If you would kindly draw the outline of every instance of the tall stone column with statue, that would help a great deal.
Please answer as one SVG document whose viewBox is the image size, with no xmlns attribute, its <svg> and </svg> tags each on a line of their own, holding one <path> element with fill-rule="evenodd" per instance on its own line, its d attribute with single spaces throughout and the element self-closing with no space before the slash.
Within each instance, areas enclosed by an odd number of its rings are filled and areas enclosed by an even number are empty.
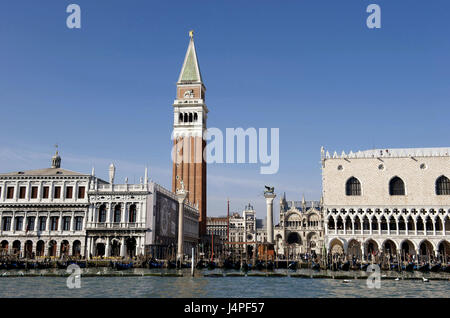
<svg viewBox="0 0 450 318">
<path fill-rule="evenodd" d="M 273 217 L 273 201 L 276 196 L 274 192 L 274 187 L 271 187 L 265 186 L 266 190 L 264 192 L 264 197 L 266 198 L 267 210 L 267 220 L 266 224 L 267 236 L 267 242 L 270 244 L 274 244 L 274 238 Z"/>
<path fill-rule="evenodd" d="M 180 189 L 177 189 L 176 194 L 177 199 L 179 204 L 178 227 L 178 233 L 177 256 L 177 263 L 179 262 L 180 266 L 183 261 L 184 255 L 184 244 L 183 246 L 184 238 L 184 230 L 183 226 L 184 222 L 184 203 L 186 199 L 188 193 L 189 192 L 185 190 L 183 181 L 180 177 Z"/>
</svg>

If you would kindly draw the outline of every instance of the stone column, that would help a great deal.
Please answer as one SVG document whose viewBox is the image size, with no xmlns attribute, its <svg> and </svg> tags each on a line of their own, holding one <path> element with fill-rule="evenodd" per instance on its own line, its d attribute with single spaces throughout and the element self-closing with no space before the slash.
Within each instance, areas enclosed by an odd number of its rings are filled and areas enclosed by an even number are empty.
<svg viewBox="0 0 450 318">
<path fill-rule="evenodd" d="M 126 256 L 125 255 L 125 240 L 123 236 L 121 239 L 120 255 L 122 257 Z"/>
<path fill-rule="evenodd" d="M 110 237 L 107 236 L 106 238 L 105 251 L 105 257 L 109 257 L 110 255 Z"/>
<path fill-rule="evenodd" d="M 187 192 L 183 189 L 177 191 L 176 196 L 179 203 L 178 227 L 178 233 L 177 254 L 177 261 L 178 261 L 182 262 L 183 260 L 184 252 L 183 254 L 184 248 L 183 249 L 184 235 L 183 227 L 184 219 L 184 203 L 187 196 Z"/>
<path fill-rule="evenodd" d="M 267 236 L 267 242 L 273 245 L 274 241 L 273 218 L 273 201 L 276 196 L 274 193 L 265 193 L 264 196 L 266 198 L 267 212 L 267 220 L 266 224 Z"/>
</svg>

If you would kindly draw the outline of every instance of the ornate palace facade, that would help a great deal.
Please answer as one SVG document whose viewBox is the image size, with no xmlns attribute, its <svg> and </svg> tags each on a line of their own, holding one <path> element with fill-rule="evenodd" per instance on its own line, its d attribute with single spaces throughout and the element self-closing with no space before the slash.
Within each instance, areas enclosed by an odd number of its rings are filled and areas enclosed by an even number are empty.
<svg viewBox="0 0 450 318">
<path fill-rule="evenodd" d="M 321 160 L 322 164 L 324 210 L 325 216 L 326 245 L 330 253 L 341 253 L 365 258 L 382 252 L 404 257 L 408 255 L 435 256 L 449 255 L 450 251 L 449 239 L 450 227 L 450 148 L 398 149 L 384 149 L 344 153 L 331 155 L 322 148 Z"/>
<path fill-rule="evenodd" d="M 287 202 L 285 195 L 280 201 L 280 220 L 279 224 L 275 226 L 274 230 L 275 240 L 275 252 L 281 257 L 289 254 L 289 258 L 297 258 L 302 254 L 312 254 L 321 255 L 322 253 L 325 237 L 324 238 L 323 221 L 321 203 L 317 201 L 305 201 L 304 198 L 300 201 L 295 201 Z"/>
<path fill-rule="evenodd" d="M 0 174 L 0 254 L 16 254 L 21 257 L 48 257 L 75 256 L 84 257 L 107 256 L 128 257 L 150 254 L 156 257 L 165 257 L 176 244 L 178 223 L 178 202 L 174 193 L 153 182 L 149 182 L 146 168 L 144 177 L 139 184 L 114 184 L 115 168 L 111 163 L 109 183 L 95 176 L 94 171 L 89 175 L 60 168 L 61 159 L 57 153 L 52 159 L 52 168 Z M 198 222 L 199 216 L 197 207 L 185 202 L 184 207 L 184 245 L 186 254 L 198 243 Z"/>
</svg>

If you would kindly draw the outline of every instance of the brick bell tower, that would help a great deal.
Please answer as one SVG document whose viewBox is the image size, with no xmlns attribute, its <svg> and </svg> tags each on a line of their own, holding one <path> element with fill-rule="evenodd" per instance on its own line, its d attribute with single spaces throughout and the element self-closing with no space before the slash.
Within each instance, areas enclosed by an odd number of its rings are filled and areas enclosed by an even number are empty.
<svg viewBox="0 0 450 318">
<path fill-rule="evenodd" d="M 190 40 L 182 68 L 177 83 L 177 96 L 173 104 L 174 114 L 174 128 L 172 138 L 174 142 L 172 153 L 173 167 L 172 190 L 173 192 L 184 187 L 188 192 L 187 200 L 193 204 L 198 205 L 199 214 L 199 232 L 200 238 L 206 234 L 206 223 L 207 209 L 206 192 L 207 188 L 206 177 L 206 163 L 203 157 L 203 151 L 206 145 L 202 137 L 206 128 L 208 108 L 205 103 L 205 95 L 206 89 L 202 80 L 193 38 L 193 31 L 189 31 Z"/>
</svg>

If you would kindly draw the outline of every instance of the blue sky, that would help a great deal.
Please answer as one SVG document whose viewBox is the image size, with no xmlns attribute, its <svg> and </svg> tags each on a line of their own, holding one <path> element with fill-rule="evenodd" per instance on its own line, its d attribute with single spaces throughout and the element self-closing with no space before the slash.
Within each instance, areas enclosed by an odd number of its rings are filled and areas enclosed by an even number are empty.
<svg viewBox="0 0 450 318">
<path fill-rule="evenodd" d="M 116 163 L 119 183 L 126 177 L 137 182 L 148 164 L 152 180 L 171 188 L 170 138 L 173 117 L 172 110 L 176 83 L 188 43 L 188 31 L 193 28 L 201 72 L 207 88 L 208 126 L 222 128 L 274 127 L 280 129 L 280 169 L 276 175 L 259 175 L 259 164 L 208 165 L 208 215 L 226 214 L 226 198 L 230 198 L 232 211 L 241 210 L 248 201 L 255 205 L 259 218 L 265 215 L 263 184 L 274 185 L 279 197 L 285 191 L 289 200 L 319 199 L 321 191 L 320 149 L 322 145 L 331 152 L 377 148 L 449 146 L 450 57 L 450 3 L 446 1 L 352 1 L 318 0 L 292 1 L 147 1 L 88 0 L 4 1 L 0 5 L 0 105 L 1 109 L 0 168 L 1 172 L 49 167 L 54 144 L 59 143 L 63 168 L 89 173 L 94 165 L 98 176 L 106 178 L 109 162 Z M 66 27 L 66 8 L 71 2 L 80 5 L 82 12 L 82 30 L 71 30 Z M 381 8 L 382 29 L 371 30 L 366 27 L 366 6 L 376 2 Z"/>
</svg>

